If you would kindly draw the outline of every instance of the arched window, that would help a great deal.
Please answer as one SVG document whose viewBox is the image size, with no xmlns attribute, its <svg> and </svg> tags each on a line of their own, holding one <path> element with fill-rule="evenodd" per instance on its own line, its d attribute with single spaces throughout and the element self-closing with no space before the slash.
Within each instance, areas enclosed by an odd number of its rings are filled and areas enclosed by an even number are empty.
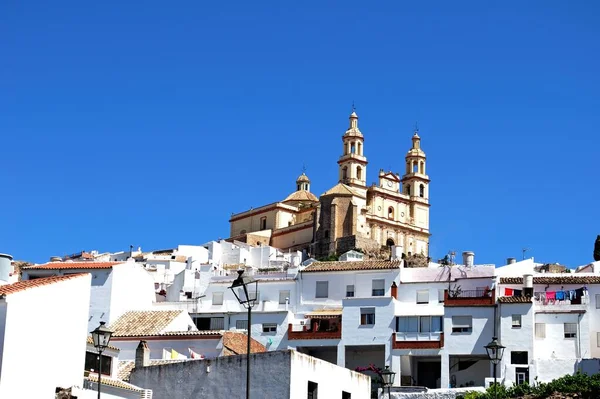
<svg viewBox="0 0 600 399">
<path fill-rule="evenodd" d="M 300 191 L 301 187 L 300 184 L 297 184 L 297 191 Z"/>
<path fill-rule="evenodd" d="M 412 173 L 418 173 L 418 163 L 414 161 L 413 160 Z"/>
<path fill-rule="evenodd" d="M 405 189 L 405 193 L 409 196 L 411 195 L 410 185 L 406 185 Z"/>
<path fill-rule="evenodd" d="M 424 163 L 425 162 L 421 161 L 419 163 L 419 173 L 424 174 Z"/>
<path fill-rule="evenodd" d="M 353 155 L 356 151 L 356 146 L 354 142 L 352 142 L 351 145 L 351 152 Z"/>
<path fill-rule="evenodd" d="M 410 172 L 410 162 L 407 162 L 406 165 L 406 174 L 409 174 Z"/>
<path fill-rule="evenodd" d="M 393 207 L 390 206 L 388 209 L 388 217 L 389 219 L 393 219 L 394 217 L 394 211 Z"/>
<path fill-rule="evenodd" d="M 362 146 L 360 142 L 358 142 L 357 145 L 357 153 L 358 155 L 362 155 Z"/>
<path fill-rule="evenodd" d="M 386 246 L 390 247 L 395 245 L 395 243 L 393 239 L 389 238 L 388 238 L 386 242 Z"/>
<path fill-rule="evenodd" d="M 347 168 L 345 165 L 342 169 L 342 179 L 347 179 Z"/>
<path fill-rule="evenodd" d="M 356 170 L 356 175 L 358 180 L 362 180 L 362 169 L 359 165 Z"/>
<path fill-rule="evenodd" d="M 419 187 L 420 190 L 419 195 L 420 197 L 424 197 L 424 190 L 425 188 L 423 184 L 422 183 Z"/>
</svg>

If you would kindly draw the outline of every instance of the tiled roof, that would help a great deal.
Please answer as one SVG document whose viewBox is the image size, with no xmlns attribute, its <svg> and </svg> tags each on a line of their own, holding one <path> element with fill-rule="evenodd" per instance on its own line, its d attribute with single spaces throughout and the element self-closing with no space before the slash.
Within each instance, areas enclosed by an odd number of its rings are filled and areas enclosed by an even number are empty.
<svg viewBox="0 0 600 399">
<path fill-rule="evenodd" d="M 542 277 L 533 277 L 533 283 L 536 284 L 600 284 L 600 276 L 582 276 L 564 275 L 566 276 Z M 523 284 L 523 277 L 501 277 L 500 280 L 500 284 Z"/>
<path fill-rule="evenodd" d="M 26 270 L 32 269 L 35 270 L 51 270 L 74 269 L 110 269 L 115 265 L 124 263 L 126 262 L 95 262 L 90 261 L 86 262 L 48 262 L 50 263 L 35 265 L 23 269 Z"/>
<path fill-rule="evenodd" d="M 158 311 L 131 311 L 127 312 L 109 326 L 113 331 L 113 337 L 151 336 L 161 334 L 166 327 L 177 317 L 184 313 L 184 310 L 162 310 Z"/>
<path fill-rule="evenodd" d="M 143 390 L 143 389 L 139 387 L 120 380 L 108 377 L 103 375 L 101 381 L 102 385 L 106 385 L 127 390 L 139 392 Z M 86 378 L 88 380 L 97 384 L 98 380 L 98 376 L 95 372 L 94 374 L 90 373 Z"/>
<path fill-rule="evenodd" d="M 297 191 L 290 194 L 287 198 L 283 200 L 284 203 L 290 201 L 306 201 L 317 202 L 319 201 L 317 197 L 312 193 L 308 191 L 302 190 L 301 191 Z"/>
<path fill-rule="evenodd" d="M 348 186 L 342 183 L 338 183 L 338 184 L 327 191 L 323 194 L 321 195 L 348 195 L 359 196 L 357 193 Z"/>
<path fill-rule="evenodd" d="M 503 303 L 532 303 L 532 299 L 531 297 L 521 296 L 507 296 L 503 297 L 498 297 L 498 302 Z"/>
<path fill-rule="evenodd" d="M 135 360 L 123 360 L 118 362 L 118 366 L 117 379 L 125 381 L 129 381 L 130 375 L 132 371 L 135 367 Z M 163 365 L 163 364 L 178 363 L 188 361 L 193 359 L 157 359 L 153 360 L 150 360 L 150 366 Z"/>
<path fill-rule="evenodd" d="M 94 344 L 92 336 L 88 336 L 87 339 L 87 343 L 92 345 Z M 120 351 L 120 349 L 116 347 L 109 345 L 108 344 L 107 348 L 112 350 L 119 351 Z"/>
<path fill-rule="evenodd" d="M 4 285 L 0 285 L 0 296 L 10 295 L 11 294 L 29 289 L 41 286 L 49 285 L 58 282 L 72 279 L 87 275 L 87 273 L 79 273 L 62 276 L 55 276 L 21 281 L 11 284 Z"/>
<path fill-rule="evenodd" d="M 400 267 L 401 261 L 399 260 L 386 261 L 378 260 L 374 260 L 370 261 L 340 261 L 318 262 L 314 262 L 304 269 L 303 272 L 320 272 L 341 271 L 364 270 L 375 270 L 396 269 Z"/>
<path fill-rule="evenodd" d="M 223 344 L 225 355 L 247 354 L 247 335 L 238 332 L 227 331 L 223 333 Z M 251 339 L 251 353 L 261 353 L 267 351 L 266 347 L 259 342 L 252 338 Z"/>
<path fill-rule="evenodd" d="M 224 333 L 223 332 L 222 330 L 194 330 L 192 331 L 174 331 L 164 332 L 160 334 L 157 335 L 161 336 L 205 336 L 209 335 L 220 336 Z"/>
</svg>

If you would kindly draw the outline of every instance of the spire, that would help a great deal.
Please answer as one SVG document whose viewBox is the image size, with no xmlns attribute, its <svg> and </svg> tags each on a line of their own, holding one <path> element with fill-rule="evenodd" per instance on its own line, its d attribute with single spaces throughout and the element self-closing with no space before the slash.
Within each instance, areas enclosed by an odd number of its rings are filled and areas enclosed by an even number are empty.
<svg viewBox="0 0 600 399">
<path fill-rule="evenodd" d="M 349 125 L 349 129 L 358 129 L 358 116 L 355 111 L 357 111 L 356 110 L 353 102 L 352 111 L 352 112 L 349 117 L 350 124 Z"/>
</svg>

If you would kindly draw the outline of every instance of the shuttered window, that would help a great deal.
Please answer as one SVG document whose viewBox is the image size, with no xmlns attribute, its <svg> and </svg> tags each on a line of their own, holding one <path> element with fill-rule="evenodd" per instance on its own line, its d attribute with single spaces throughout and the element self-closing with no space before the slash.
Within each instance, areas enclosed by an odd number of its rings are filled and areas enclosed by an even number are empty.
<svg viewBox="0 0 600 399">
<path fill-rule="evenodd" d="M 383 279 L 374 279 L 376 280 L 372 280 L 372 296 L 384 296 L 385 292 L 385 280 Z"/>
<path fill-rule="evenodd" d="M 535 337 L 539 339 L 543 339 L 546 338 L 546 324 L 544 323 L 535 323 Z"/>
<path fill-rule="evenodd" d="M 286 304 L 286 298 L 288 301 L 289 304 L 290 292 L 289 290 L 282 290 L 280 291 L 279 292 L 279 304 Z"/>
<path fill-rule="evenodd" d="M 576 338 L 577 334 L 577 324 L 575 323 L 564 323 L 564 338 Z"/>
<path fill-rule="evenodd" d="M 425 304 L 429 303 L 429 290 L 421 290 L 417 291 L 417 298 L 416 300 L 417 304 Z"/>
<path fill-rule="evenodd" d="M 317 281 L 316 284 L 316 293 L 315 297 L 318 298 L 328 298 L 328 281 Z"/>
<path fill-rule="evenodd" d="M 452 333 L 472 333 L 472 316 L 452 316 Z"/>
<path fill-rule="evenodd" d="M 223 292 L 214 292 L 212 298 L 212 304 L 215 305 L 223 305 Z"/>
</svg>

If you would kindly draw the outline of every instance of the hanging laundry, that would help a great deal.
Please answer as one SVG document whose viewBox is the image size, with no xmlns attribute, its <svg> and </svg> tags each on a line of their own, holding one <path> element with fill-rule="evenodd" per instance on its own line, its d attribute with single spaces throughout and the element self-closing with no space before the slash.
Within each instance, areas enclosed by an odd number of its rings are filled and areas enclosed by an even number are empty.
<svg viewBox="0 0 600 399">
<path fill-rule="evenodd" d="M 569 300 L 571 301 L 575 299 L 576 297 L 576 291 L 574 290 L 570 290 L 569 293 Z"/>
<path fill-rule="evenodd" d="M 547 291 L 546 294 L 546 299 L 549 300 L 555 300 L 556 296 L 556 292 L 554 291 Z"/>
<path fill-rule="evenodd" d="M 575 290 L 576 297 L 579 298 L 583 296 L 584 296 L 584 288 L 580 288 Z"/>
<path fill-rule="evenodd" d="M 563 291 L 557 291 L 556 294 L 556 300 L 561 301 L 565 300 L 565 292 Z"/>
<path fill-rule="evenodd" d="M 522 290 L 515 289 L 513 292 L 513 296 L 518 297 L 522 296 Z"/>
<path fill-rule="evenodd" d="M 513 296 L 513 291 L 515 291 L 511 288 L 505 288 L 504 291 L 505 296 Z"/>
</svg>

